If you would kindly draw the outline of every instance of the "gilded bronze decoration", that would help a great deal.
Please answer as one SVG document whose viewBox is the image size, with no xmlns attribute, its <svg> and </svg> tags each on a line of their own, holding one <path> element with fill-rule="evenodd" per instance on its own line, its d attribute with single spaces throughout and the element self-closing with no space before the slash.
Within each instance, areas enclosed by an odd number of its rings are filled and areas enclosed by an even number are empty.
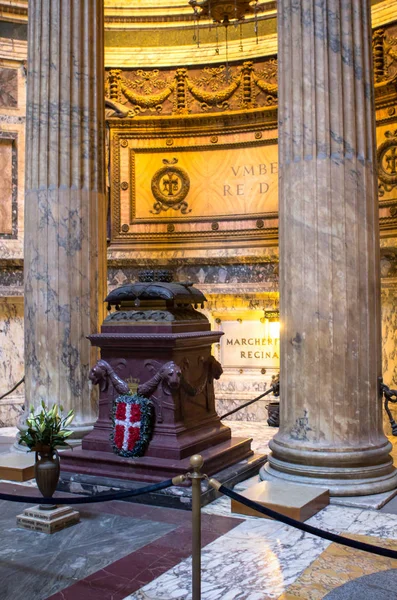
<svg viewBox="0 0 397 600">
<path fill-rule="evenodd" d="M 111 100 L 118 103 L 124 103 L 127 99 L 132 106 L 129 117 L 142 111 L 147 110 L 159 113 L 162 111 L 162 105 L 172 93 L 175 87 L 175 81 L 171 81 L 170 86 L 157 69 L 150 71 L 137 70 L 133 79 L 123 77 L 121 69 L 111 69 L 105 85 L 105 94 Z"/>
<path fill-rule="evenodd" d="M 189 71 L 186 67 L 165 71 L 154 70 L 108 69 L 107 74 L 105 92 L 107 101 L 111 102 L 114 109 L 113 117 L 126 118 L 149 112 L 160 115 L 171 114 L 185 114 L 203 111 L 216 110 L 225 111 L 230 109 L 235 110 L 249 107 L 277 105 L 277 58 L 270 58 L 254 65 L 252 61 L 246 61 L 239 65 L 230 67 L 231 78 L 224 64 L 204 68 L 199 71 L 193 67 Z M 395 81 L 397 77 L 397 38 L 383 28 L 377 28 L 373 34 L 374 75 L 376 84 Z M 255 100 L 260 92 L 259 101 Z"/>
<path fill-rule="evenodd" d="M 375 30 L 374 29 L 372 42 L 374 62 L 374 73 L 375 83 L 379 83 L 397 79 L 397 38 L 388 34 L 384 28 L 380 28 Z"/>
<path fill-rule="evenodd" d="M 257 107 L 258 106 L 272 106 L 277 104 L 277 60 L 272 58 L 254 67 L 253 61 L 245 61 L 241 65 L 228 70 L 225 65 L 206 67 L 198 72 L 189 73 L 187 68 L 180 68 L 165 75 L 156 70 L 150 71 L 122 71 L 118 69 L 109 69 L 106 85 L 106 98 L 119 108 L 113 116 L 121 118 L 135 116 L 148 111 L 158 114 L 187 114 L 196 112 L 223 111 Z"/>
<path fill-rule="evenodd" d="M 158 170 L 152 178 L 151 189 L 156 201 L 153 206 L 152 214 L 158 214 L 169 209 L 180 210 L 183 215 L 191 212 L 185 199 L 190 189 L 190 180 L 186 171 L 179 167 L 175 166 L 179 159 L 174 158 L 170 161 L 163 159 L 164 167 Z"/>
<path fill-rule="evenodd" d="M 379 196 L 383 196 L 385 192 L 390 192 L 397 184 L 397 130 L 393 131 L 386 131 L 384 135 L 386 139 L 379 147 L 377 151 L 378 171 L 378 177 L 380 182 L 379 187 Z"/>
<path fill-rule="evenodd" d="M 382 29 L 378 29 L 373 32 L 373 45 L 374 67 L 374 72 L 375 82 L 382 81 L 385 75 L 384 47 L 384 40 L 385 32 L 383 28 Z"/>
<path fill-rule="evenodd" d="M 397 79 L 397 37 L 389 37 L 385 38 L 384 47 L 385 57 L 385 61 L 386 77 L 390 79 L 390 78 Z"/>
</svg>

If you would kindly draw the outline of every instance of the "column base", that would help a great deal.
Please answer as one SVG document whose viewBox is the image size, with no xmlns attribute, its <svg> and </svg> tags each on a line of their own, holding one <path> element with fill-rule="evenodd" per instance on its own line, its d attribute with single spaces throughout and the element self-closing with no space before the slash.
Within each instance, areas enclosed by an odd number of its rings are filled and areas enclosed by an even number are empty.
<svg viewBox="0 0 397 600">
<path fill-rule="evenodd" d="M 265 480 L 283 480 L 289 483 L 294 483 L 304 485 L 311 485 L 328 489 L 331 496 L 362 496 L 378 494 L 397 489 L 397 471 L 393 466 L 392 459 L 380 465 L 365 467 L 324 467 L 308 465 L 299 465 L 295 463 L 289 463 L 276 459 L 270 454 L 267 463 L 260 469 L 260 479 Z"/>
</svg>

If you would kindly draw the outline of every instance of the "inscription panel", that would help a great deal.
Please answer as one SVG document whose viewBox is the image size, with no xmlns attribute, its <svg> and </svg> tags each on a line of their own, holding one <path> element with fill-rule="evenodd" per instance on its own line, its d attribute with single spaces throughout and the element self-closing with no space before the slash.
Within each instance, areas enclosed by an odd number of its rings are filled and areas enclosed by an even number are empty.
<svg viewBox="0 0 397 600">
<path fill-rule="evenodd" d="M 149 219 L 154 221 L 157 214 L 171 218 L 227 217 L 231 215 L 247 217 L 253 214 L 263 214 L 277 212 L 277 179 L 278 167 L 276 146 L 253 147 L 248 148 L 210 149 L 195 151 L 189 148 L 183 151 L 148 154 L 135 151 L 133 156 L 135 181 L 132 186 L 131 213 L 132 220 Z M 183 169 L 190 179 L 190 186 L 183 200 L 186 204 L 181 206 L 181 202 L 172 203 L 173 198 L 178 199 L 178 195 L 183 189 L 183 182 L 175 168 Z M 153 182 L 158 180 L 157 173 L 163 174 L 160 182 L 160 191 L 164 197 L 161 207 L 157 205 L 156 198 L 153 193 Z M 164 172 L 168 168 L 169 174 Z"/>
<path fill-rule="evenodd" d="M 111 244 L 127 246 L 131 244 L 166 244 L 180 247 L 181 243 L 192 247 L 210 245 L 224 248 L 225 243 L 239 245 L 243 242 L 276 239 L 278 222 L 277 207 L 278 166 L 277 143 L 277 129 L 265 127 L 267 114 L 265 109 L 255 109 L 249 114 L 194 116 L 184 117 L 127 119 L 122 122 L 110 119 Z"/>
<path fill-rule="evenodd" d="M 280 350 L 279 337 L 271 337 L 271 328 L 267 322 L 253 321 L 247 320 L 245 321 L 222 321 L 220 327 L 224 334 L 221 339 L 221 363 L 224 368 L 245 368 L 249 367 L 266 368 L 279 368 Z"/>
</svg>

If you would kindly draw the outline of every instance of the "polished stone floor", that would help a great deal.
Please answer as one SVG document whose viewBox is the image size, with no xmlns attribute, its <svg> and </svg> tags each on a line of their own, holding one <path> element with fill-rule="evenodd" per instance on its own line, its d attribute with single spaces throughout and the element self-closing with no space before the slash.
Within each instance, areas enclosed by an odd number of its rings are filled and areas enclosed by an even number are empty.
<svg viewBox="0 0 397 600">
<path fill-rule="evenodd" d="M 82 520 L 80 524 L 50 536 L 16 529 L 15 516 L 24 506 L 1 501 L 2 543 L 0 547 L 0 600 L 22 599 L 39 600 L 191 600 L 191 545 L 190 512 L 121 502 L 86 505 L 81 506 Z M 337 545 L 270 520 L 230 513 L 230 500 L 222 497 L 203 509 L 202 562 L 202 600 L 291 600 L 297 598 L 304 600 L 365 600 L 372 589 L 372 600 L 383 600 L 386 589 L 389 600 L 397 597 L 393 575 L 388 579 L 387 572 L 395 569 L 394 561 L 380 559 Z M 397 547 L 397 526 L 396 501 L 391 501 L 380 510 L 371 510 L 361 507 L 330 505 L 307 522 L 327 530 L 350 535 L 373 536 L 373 543 Z M 241 422 L 231 423 L 234 435 L 252 435 L 255 451 L 266 452 L 268 442 L 276 431 L 261 423 Z M 23 486 L 1 481 L 0 492 L 22 493 Z M 236 490 L 242 490 L 257 482 L 257 476 L 237 485 Z M 36 494 L 33 482 L 29 482 L 23 493 Z M 375 580 L 357 578 L 376 574 Z M 357 581 L 355 586 L 348 587 L 349 579 Z"/>
<path fill-rule="evenodd" d="M 19 529 L 15 524 L 16 515 L 29 506 L 3 501 L 0 505 L 1 546 L 0 551 L 0 597 L 18 600 L 25 600 L 28 589 L 31 598 L 46 598 L 58 591 L 69 586 L 82 577 L 86 577 L 106 567 L 113 562 L 140 549 L 176 529 L 176 525 L 157 521 L 129 518 L 107 513 L 96 513 L 85 509 L 81 510 L 81 522 L 77 525 L 51 535 Z"/>
<path fill-rule="evenodd" d="M 122 502 L 110 502 L 79 506 L 81 523 L 51 535 L 16 528 L 15 516 L 27 505 L 1 501 L 0 508 L 1 543 L 0 548 L 0 600 L 121 600 L 177 565 L 191 555 L 191 512 Z M 241 523 L 241 519 L 219 517 L 215 515 L 203 515 L 202 545 L 206 546 Z M 39 495 L 35 488 L 1 482 L 0 493 Z"/>
</svg>

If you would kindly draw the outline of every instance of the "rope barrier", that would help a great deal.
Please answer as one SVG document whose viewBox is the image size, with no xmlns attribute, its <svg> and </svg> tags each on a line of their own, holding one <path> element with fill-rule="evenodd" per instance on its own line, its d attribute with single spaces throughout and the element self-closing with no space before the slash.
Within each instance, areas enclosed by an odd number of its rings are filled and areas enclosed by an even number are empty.
<svg viewBox="0 0 397 600">
<path fill-rule="evenodd" d="M 397 559 L 397 551 L 350 539 L 340 535 L 328 532 L 299 521 L 268 508 L 248 499 L 220 484 L 215 480 L 210 479 L 209 483 L 221 493 L 258 512 L 302 531 L 345 546 L 364 551 L 369 553 L 394 559 Z"/>
<path fill-rule="evenodd" d="M 248 406 L 256 402 L 269 394 L 274 391 L 273 387 L 270 387 L 267 391 L 252 400 L 249 401 L 230 411 L 220 417 L 220 421 L 231 415 Z"/>
<path fill-rule="evenodd" d="M 169 479 L 162 482 L 134 490 L 128 490 L 111 494 L 100 494 L 89 497 L 65 497 L 45 498 L 38 496 L 26 496 L 0 493 L 0 500 L 4 500 L 14 502 L 21 502 L 29 504 L 37 504 L 37 503 L 50 505 L 59 504 L 75 505 L 80 504 L 86 504 L 101 502 L 107 502 L 141 495 L 165 489 L 173 485 L 173 479 Z"/>
<path fill-rule="evenodd" d="M 0 395 L 0 400 L 1 400 L 9 395 L 19 387 L 25 380 L 25 376 L 23 376 L 21 380 L 17 383 L 7 392 L 1 396 Z"/>
</svg>

